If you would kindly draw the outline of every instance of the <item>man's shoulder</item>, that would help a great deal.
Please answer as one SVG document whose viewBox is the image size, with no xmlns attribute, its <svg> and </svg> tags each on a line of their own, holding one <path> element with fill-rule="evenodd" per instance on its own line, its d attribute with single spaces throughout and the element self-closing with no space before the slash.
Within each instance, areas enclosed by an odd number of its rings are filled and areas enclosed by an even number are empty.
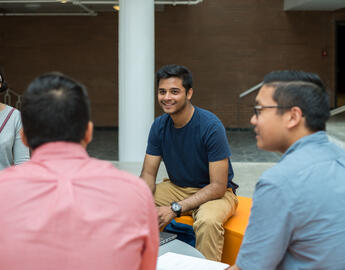
<svg viewBox="0 0 345 270">
<path fill-rule="evenodd" d="M 170 118 L 169 114 L 165 113 L 155 118 L 154 122 L 162 122 L 166 121 Z"/>
<path fill-rule="evenodd" d="M 159 116 L 155 118 L 155 119 L 151 126 L 150 136 L 154 136 L 158 138 L 161 138 L 162 136 L 162 132 L 164 132 L 164 131 L 169 124 L 170 121 L 172 121 L 169 115 L 165 113 L 165 114 Z"/>
<path fill-rule="evenodd" d="M 4 183 L 6 182 L 16 184 L 26 182 L 32 182 L 32 180 L 37 180 L 47 178 L 56 179 L 52 182 L 57 181 L 63 177 L 70 179 L 74 186 L 79 184 L 77 183 L 86 183 L 95 187 L 102 187 L 107 186 L 110 193 L 114 192 L 114 194 L 118 192 L 118 190 L 126 190 L 129 195 L 133 193 L 140 197 L 148 197 L 151 193 L 145 182 L 137 176 L 126 171 L 117 168 L 116 165 L 108 161 L 98 159 L 96 158 L 88 157 L 78 161 L 75 165 L 76 171 L 65 171 L 64 162 L 68 163 L 72 162 L 70 160 L 60 161 L 51 169 L 50 165 L 47 166 L 38 162 L 30 160 L 17 166 L 12 166 L 1 171 L 0 172 L 0 182 Z"/>
<path fill-rule="evenodd" d="M 224 127 L 220 119 L 212 112 L 195 106 L 196 118 L 200 126 L 202 132 L 206 132 L 215 128 L 224 128 Z"/>
<path fill-rule="evenodd" d="M 126 194 L 127 198 L 131 200 L 133 204 L 139 205 L 144 204 L 152 200 L 152 194 L 147 184 L 142 179 L 137 176 L 122 169 L 120 164 L 116 163 L 115 164 L 108 161 L 101 160 L 94 158 L 90 158 L 89 163 L 89 167 L 86 173 L 91 169 L 93 170 L 92 175 L 89 176 L 90 180 L 95 181 L 93 185 L 101 188 L 102 190 L 105 185 L 107 188 L 108 192 L 114 196 L 119 196 L 119 193 Z M 88 176 L 83 175 L 82 179 Z M 77 174 L 75 178 L 78 178 Z"/>
<path fill-rule="evenodd" d="M 169 121 L 170 121 L 171 118 L 170 117 L 167 113 L 165 113 L 155 118 L 153 123 L 152 126 L 154 127 L 158 127 L 158 128 L 163 126 Z"/>
<path fill-rule="evenodd" d="M 263 172 L 261 177 L 263 181 L 270 182 L 280 185 L 286 184 L 287 179 L 290 184 L 294 181 L 298 181 L 297 177 L 298 173 L 302 170 L 307 168 L 310 164 L 310 160 L 306 159 L 303 160 L 301 155 L 297 152 L 293 152 L 287 156 L 283 157 L 275 164 L 270 168 Z"/>
<path fill-rule="evenodd" d="M 126 184 L 133 184 L 137 185 L 142 186 L 141 183 L 138 184 L 138 182 L 142 182 L 144 183 L 139 177 L 126 171 L 118 167 L 121 166 L 117 163 L 113 163 L 109 161 L 102 160 L 95 158 L 90 157 L 89 160 L 89 165 L 95 175 L 105 176 L 109 176 L 111 178 L 116 179 L 116 181 L 122 181 Z"/>
<path fill-rule="evenodd" d="M 270 168 L 263 172 L 258 181 L 257 186 L 264 186 L 268 185 L 274 187 L 274 186 L 283 188 L 286 184 L 288 184 L 291 179 L 290 177 L 292 173 L 289 169 L 289 166 L 286 166 L 286 164 L 279 162 L 275 164 Z M 291 169 L 293 170 L 293 168 L 290 168 Z"/>
<path fill-rule="evenodd" d="M 305 187 L 308 182 L 307 179 L 312 178 L 315 184 L 323 181 L 323 177 L 320 177 L 326 172 L 330 172 L 330 166 L 341 163 L 345 164 L 345 158 L 344 151 L 331 143 L 327 143 L 323 144 L 308 144 L 282 157 L 281 160 L 269 169 L 264 172 L 260 178 L 260 182 L 264 184 L 272 183 L 272 184 L 288 188 L 293 188 L 298 191 L 302 185 Z"/>
<path fill-rule="evenodd" d="M 320 167 L 325 166 L 326 163 L 334 161 L 345 157 L 345 151 L 333 143 L 328 141 L 324 141 L 322 142 L 312 142 L 301 146 L 294 150 L 290 153 L 283 155 L 282 159 L 279 163 L 281 167 L 289 167 L 291 171 L 302 171 L 309 168 Z"/>
<path fill-rule="evenodd" d="M 213 120 L 211 121 L 221 122 L 219 118 L 212 112 L 202 108 L 195 106 L 194 105 L 196 113 L 199 115 L 200 119 Z"/>
</svg>

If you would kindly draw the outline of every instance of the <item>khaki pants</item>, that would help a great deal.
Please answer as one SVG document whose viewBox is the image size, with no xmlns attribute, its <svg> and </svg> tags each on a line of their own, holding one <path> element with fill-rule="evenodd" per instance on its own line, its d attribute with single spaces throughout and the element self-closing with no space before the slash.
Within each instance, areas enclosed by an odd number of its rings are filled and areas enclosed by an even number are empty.
<svg viewBox="0 0 345 270">
<path fill-rule="evenodd" d="M 199 207 L 187 213 L 182 213 L 182 215 L 191 215 L 194 220 L 193 228 L 196 236 L 196 248 L 208 259 L 217 261 L 221 260 L 224 241 L 224 230 L 223 225 L 235 212 L 237 207 L 238 201 L 231 188 L 228 188 L 225 194 L 222 198 L 206 202 Z M 156 206 L 165 206 L 169 205 L 174 201 L 180 201 L 185 199 L 196 193 L 200 188 L 185 187 L 185 188 L 172 184 L 169 179 L 165 179 L 162 183 L 157 184 L 155 194 L 154 194 Z"/>
</svg>

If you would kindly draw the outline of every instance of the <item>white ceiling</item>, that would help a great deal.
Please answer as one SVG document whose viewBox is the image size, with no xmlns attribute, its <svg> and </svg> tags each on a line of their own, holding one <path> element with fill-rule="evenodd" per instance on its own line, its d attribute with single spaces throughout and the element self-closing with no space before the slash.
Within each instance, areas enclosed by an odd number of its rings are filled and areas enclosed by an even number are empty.
<svg viewBox="0 0 345 270">
<path fill-rule="evenodd" d="M 299 11 L 297 10 L 322 11 L 333 11 L 339 9 L 345 8 L 345 0 L 284 0 L 284 11 L 293 10 Z"/>
<path fill-rule="evenodd" d="M 0 15 L 5 16 L 46 15 L 86 15 L 93 16 L 97 15 L 97 12 L 114 12 L 113 6 L 119 4 L 119 0 L 69 0 L 65 3 L 61 3 L 62 0 L 0 0 Z M 165 5 L 194 5 L 202 2 L 204 0 L 154 0 L 156 5 L 156 10 L 162 10 Z"/>
</svg>

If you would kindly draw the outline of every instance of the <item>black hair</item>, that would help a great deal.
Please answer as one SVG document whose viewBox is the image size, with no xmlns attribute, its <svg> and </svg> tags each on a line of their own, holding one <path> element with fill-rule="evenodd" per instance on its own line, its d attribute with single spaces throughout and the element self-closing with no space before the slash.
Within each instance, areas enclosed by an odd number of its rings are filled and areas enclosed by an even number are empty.
<svg viewBox="0 0 345 270">
<path fill-rule="evenodd" d="M 30 147 L 34 149 L 43 144 L 49 142 L 63 141 L 79 143 L 84 138 L 88 123 L 90 120 L 90 103 L 85 86 L 61 73 L 47 73 L 38 77 L 31 82 L 23 96 L 22 101 L 21 115 L 22 119 L 23 129 Z"/>
<path fill-rule="evenodd" d="M 306 120 L 306 124 L 307 128 L 314 132 L 326 129 L 326 121 L 330 118 L 329 97 L 323 83 L 317 74 L 300 71 L 292 71 L 286 70 L 284 71 L 275 71 L 266 75 L 264 79 L 264 84 L 275 88 L 273 99 L 278 105 L 283 107 L 278 109 L 278 113 L 282 113 L 292 107 L 296 106 L 300 108 Z"/>
<path fill-rule="evenodd" d="M 325 87 L 322 81 L 318 75 L 314 73 L 301 71 L 291 70 L 283 70 L 279 71 L 274 71 L 267 74 L 264 78 L 264 79 L 263 83 L 266 84 L 274 82 L 285 82 L 300 81 L 313 83 L 317 85 L 322 88 L 326 88 Z"/>
<path fill-rule="evenodd" d="M 159 85 L 159 81 L 162 79 L 166 79 L 172 77 L 176 77 L 181 79 L 183 87 L 186 89 L 186 93 L 187 93 L 189 89 L 193 87 L 193 83 L 192 74 L 188 68 L 184 66 L 173 64 L 169 64 L 171 65 L 166 65 L 160 68 L 157 72 L 156 76 L 157 86 Z"/>
</svg>

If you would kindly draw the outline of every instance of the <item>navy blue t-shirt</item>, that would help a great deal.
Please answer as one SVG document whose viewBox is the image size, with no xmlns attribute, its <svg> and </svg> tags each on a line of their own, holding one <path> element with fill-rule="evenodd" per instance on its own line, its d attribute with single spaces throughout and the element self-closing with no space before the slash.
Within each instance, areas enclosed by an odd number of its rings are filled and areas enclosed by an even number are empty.
<svg viewBox="0 0 345 270">
<path fill-rule="evenodd" d="M 167 113 L 155 119 L 150 131 L 146 153 L 150 155 L 161 156 L 165 164 L 170 180 L 175 184 L 182 187 L 193 187 L 202 188 L 210 183 L 209 168 L 209 162 L 219 161 L 228 158 L 229 164 L 228 186 L 234 190 L 238 187 L 232 180 L 234 174 L 231 163 L 229 158 L 231 154 L 224 126 L 216 115 L 206 110 L 194 106 L 195 110 L 191 119 L 188 124 L 181 128 L 175 128 L 172 119 Z"/>
</svg>

